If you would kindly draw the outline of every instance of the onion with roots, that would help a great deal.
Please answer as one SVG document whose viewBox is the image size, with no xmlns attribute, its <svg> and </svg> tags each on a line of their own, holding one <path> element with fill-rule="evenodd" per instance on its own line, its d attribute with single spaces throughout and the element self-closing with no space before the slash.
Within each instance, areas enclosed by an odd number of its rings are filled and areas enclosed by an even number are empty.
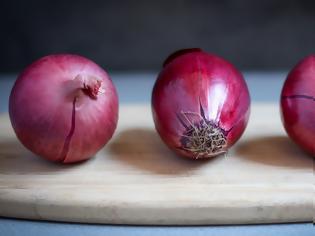
<svg viewBox="0 0 315 236">
<path fill-rule="evenodd" d="M 34 153 L 46 159 L 57 162 L 70 163 L 82 161 L 90 158 L 107 143 L 114 133 L 117 124 L 118 116 L 118 98 L 116 90 L 107 73 L 95 63 L 88 59 L 77 55 L 62 54 L 46 56 L 36 61 L 26 68 L 19 76 L 11 92 L 9 103 L 9 112 L 11 123 L 18 138 L 22 144 Z"/>
<path fill-rule="evenodd" d="M 310 55 L 298 63 L 291 71 L 287 77 L 282 90 L 281 99 L 281 116 L 286 131 L 293 141 L 299 145 L 303 149 L 308 152 L 315 158 L 315 55 Z"/>
<path fill-rule="evenodd" d="M 185 49 L 175 52 L 167 58 L 154 86 L 152 96 L 152 109 L 155 126 L 162 140 L 173 150 L 180 155 L 195 159 L 202 158 L 209 158 L 224 153 L 240 138 L 246 127 L 250 112 L 250 98 L 248 89 L 242 75 L 232 64 L 221 58 L 205 52 L 200 49 L 192 48 L 194 49 Z"/>
</svg>

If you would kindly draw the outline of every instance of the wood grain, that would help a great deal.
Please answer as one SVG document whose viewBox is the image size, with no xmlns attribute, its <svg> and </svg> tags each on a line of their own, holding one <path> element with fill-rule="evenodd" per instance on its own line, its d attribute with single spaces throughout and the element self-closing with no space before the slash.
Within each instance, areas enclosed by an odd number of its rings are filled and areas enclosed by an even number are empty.
<svg viewBox="0 0 315 236">
<path fill-rule="evenodd" d="M 177 156 L 167 149 L 155 132 L 149 106 L 141 105 L 121 106 L 119 125 L 113 140 L 90 161 L 74 165 L 61 165 L 48 162 L 37 157 L 23 147 L 17 140 L 13 132 L 7 115 L 0 116 L 0 215 L 10 217 L 75 222 L 124 224 L 183 225 L 218 224 L 239 224 L 312 221 L 314 210 L 313 206 L 314 192 L 313 158 L 305 154 L 288 139 L 282 127 L 278 111 L 278 106 L 270 104 L 254 104 L 249 125 L 243 137 L 227 154 L 208 161 L 192 161 Z"/>
</svg>

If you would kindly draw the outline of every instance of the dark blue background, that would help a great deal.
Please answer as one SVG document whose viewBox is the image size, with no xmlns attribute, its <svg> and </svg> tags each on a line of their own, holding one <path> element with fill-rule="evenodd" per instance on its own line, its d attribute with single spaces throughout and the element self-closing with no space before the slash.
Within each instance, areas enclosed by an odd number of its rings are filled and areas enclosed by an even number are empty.
<svg viewBox="0 0 315 236">
<path fill-rule="evenodd" d="M 315 1 L 309 0 L 277 0 L 253 1 L 249 0 L 235 1 L 222 0 L 212 1 L 201 0 L 153 1 L 138 0 L 114 1 L 91 1 L 73 0 L 61 1 L 11 0 L 0 2 L 0 72 L 16 72 L 20 70 L 32 61 L 47 54 L 65 52 L 80 54 L 92 59 L 108 70 L 123 71 L 138 70 L 157 70 L 166 56 L 176 49 L 188 47 L 201 47 L 208 51 L 222 56 L 228 59 L 241 69 L 248 70 L 286 70 L 291 67 L 301 58 L 315 52 Z"/>
</svg>

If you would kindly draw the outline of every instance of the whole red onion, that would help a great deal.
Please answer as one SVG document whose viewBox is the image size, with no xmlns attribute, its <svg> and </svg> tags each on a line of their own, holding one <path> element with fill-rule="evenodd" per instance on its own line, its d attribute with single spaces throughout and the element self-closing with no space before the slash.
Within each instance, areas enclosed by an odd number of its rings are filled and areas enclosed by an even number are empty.
<svg viewBox="0 0 315 236">
<path fill-rule="evenodd" d="M 209 158 L 225 152 L 239 139 L 246 127 L 250 112 L 250 98 L 247 86 L 240 72 L 231 64 L 223 59 L 211 54 L 206 53 L 200 49 L 186 49 L 175 52 L 167 58 L 154 86 L 152 97 L 152 109 L 155 126 L 162 139 L 172 150 L 181 155 L 195 159 L 200 158 Z"/>
<path fill-rule="evenodd" d="M 9 104 L 9 112 L 12 125 L 18 138 L 22 143 L 26 147 L 34 153 L 49 160 L 58 162 L 69 163 L 85 160 L 91 157 L 108 142 L 115 130 L 118 118 L 118 99 L 116 90 L 107 73 L 96 64 L 90 60 L 80 56 L 74 55 L 61 54 L 46 56 L 36 61 L 26 68 L 19 76 L 11 92 Z"/>
<path fill-rule="evenodd" d="M 315 55 L 311 55 L 299 62 L 291 71 L 287 77 L 282 90 L 281 99 L 281 113 L 284 126 L 289 136 L 302 148 L 315 156 Z"/>
</svg>

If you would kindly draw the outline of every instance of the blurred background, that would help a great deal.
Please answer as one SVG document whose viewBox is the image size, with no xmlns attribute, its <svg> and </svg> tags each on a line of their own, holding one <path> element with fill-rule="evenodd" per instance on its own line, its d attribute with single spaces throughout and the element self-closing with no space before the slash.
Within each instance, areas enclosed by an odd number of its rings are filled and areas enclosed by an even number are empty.
<svg viewBox="0 0 315 236">
<path fill-rule="evenodd" d="M 16 73 L 34 60 L 45 55 L 53 53 L 73 53 L 85 56 L 93 60 L 109 71 L 155 71 L 159 70 L 164 59 L 173 51 L 181 48 L 198 47 L 226 58 L 242 70 L 251 71 L 275 70 L 280 71 L 290 68 L 303 57 L 315 52 L 315 1 L 309 0 L 277 0 L 253 1 L 249 0 L 237 1 L 219 0 L 215 1 L 197 0 L 157 1 L 133 0 L 126 1 L 102 0 L 88 1 L 76 0 L 58 1 L 11 0 L 0 2 L 0 73 Z"/>
</svg>

